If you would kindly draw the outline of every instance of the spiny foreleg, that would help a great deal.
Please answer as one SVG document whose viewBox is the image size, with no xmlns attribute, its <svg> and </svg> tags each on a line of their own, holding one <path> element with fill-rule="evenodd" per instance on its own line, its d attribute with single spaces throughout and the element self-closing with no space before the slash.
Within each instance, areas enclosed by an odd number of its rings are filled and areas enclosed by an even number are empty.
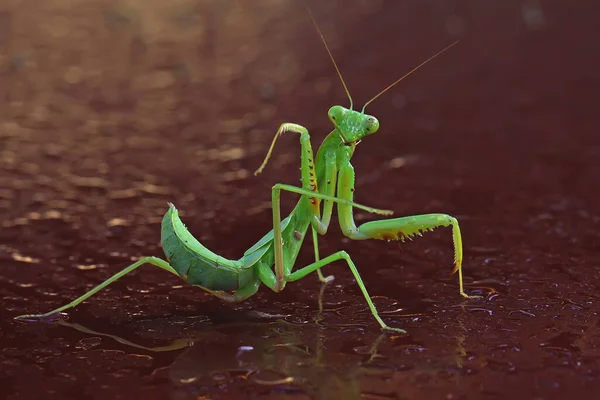
<svg viewBox="0 0 600 400">
<path fill-rule="evenodd" d="M 316 232 L 322 235 L 326 233 L 331 220 L 337 176 L 337 169 L 334 157 L 327 159 L 325 164 L 316 167 L 309 132 L 305 127 L 294 123 L 282 123 L 275 135 L 264 160 L 260 167 L 255 171 L 255 175 L 261 173 L 271 156 L 277 139 L 285 132 L 291 132 L 300 134 L 301 156 L 301 172 L 302 192 L 295 192 L 307 197 L 309 203 L 310 215 L 313 234 L 313 243 L 315 254 L 315 260 L 319 261 L 318 242 Z M 276 239 L 281 237 L 279 225 L 280 218 L 279 209 L 279 189 L 295 191 L 291 188 L 300 189 L 287 185 L 275 185 L 273 189 L 274 231 Z M 284 283 L 283 278 L 283 250 L 275 247 L 275 262 L 278 279 L 278 287 L 282 290 Z M 319 190 L 317 179 L 317 168 L 324 168 L 325 178 L 324 186 Z M 320 282 L 326 283 L 333 280 L 333 276 L 324 277 L 320 270 L 317 270 Z M 368 207 L 366 211 L 388 215 L 392 212 Z M 321 200 L 324 200 L 323 211 L 321 216 Z"/>
</svg>

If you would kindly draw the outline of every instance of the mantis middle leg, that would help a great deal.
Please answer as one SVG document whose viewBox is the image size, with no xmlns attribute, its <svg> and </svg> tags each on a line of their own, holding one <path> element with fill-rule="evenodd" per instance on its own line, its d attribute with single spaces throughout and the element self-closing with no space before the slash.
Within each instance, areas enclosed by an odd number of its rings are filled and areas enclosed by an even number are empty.
<svg viewBox="0 0 600 400">
<path fill-rule="evenodd" d="M 290 282 L 295 281 L 303 278 L 309 274 L 333 262 L 340 260 L 344 260 L 350 269 L 368 305 L 371 312 L 374 317 L 380 325 L 382 329 L 405 333 L 407 332 L 402 329 L 389 327 L 380 317 L 376 308 L 372 301 L 368 292 L 356 267 L 347 252 L 343 251 L 339 251 L 312 264 L 311 264 L 285 276 L 285 281 Z"/>
</svg>

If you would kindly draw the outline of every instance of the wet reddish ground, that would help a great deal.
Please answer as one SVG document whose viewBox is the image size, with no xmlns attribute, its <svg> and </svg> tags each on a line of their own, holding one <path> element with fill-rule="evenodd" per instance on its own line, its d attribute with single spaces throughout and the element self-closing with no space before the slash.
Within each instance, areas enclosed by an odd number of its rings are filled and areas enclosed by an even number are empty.
<svg viewBox="0 0 600 400">
<path fill-rule="evenodd" d="M 404 399 L 595 399 L 600 388 L 600 234 L 600 145 L 597 112 L 600 77 L 596 1 L 446 1 L 309 2 L 356 101 L 360 104 L 427 57 L 458 38 L 457 45 L 368 107 L 381 121 L 381 130 L 360 144 L 353 160 L 357 175 L 356 201 L 405 215 L 442 211 L 458 217 L 464 235 L 466 291 L 483 299 L 461 299 L 453 274 L 450 232 L 445 228 L 404 246 L 378 241 L 351 242 L 343 238 L 336 221 L 320 243 L 322 255 L 346 249 L 352 256 L 387 324 L 406 329 L 409 335 L 381 334 L 348 270 L 341 264 L 327 268 L 337 279 L 323 289 L 312 275 L 276 294 L 265 288 L 242 305 L 226 304 L 148 265 L 71 311 L 61 324 L 13 322 L 15 315 L 48 311 L 73 299 L 141 256 L 160 255 L 160 221 L 168 201 L 175 202 L 189 228 L 209 249 L 234 259 L 271 228 L 270 188 L 275 182 L 298 183 L 299 147 L 295 136 L 283 137 L 264 175 L 253 177 L 280 122 L 293 121 L 309 127 L 315 148 L 331 128 L 325 113 L 330 105 L 348 103 L 323 46 L 300 2 L 268 0 L 257 1 L 39 0 L 30 2 L 7 1 L 0 5 L 0 324 L 0 396 L 10 399 L 114 398 L 177 399 L 283 398 Z M 299 258 L 299 265 L 311 262 L 310 241 Z M 288 194 L 283 203 L 290 210 L 296 198 Z M 372 217 L 357 211 L 357 221 Z"/>
</svg>

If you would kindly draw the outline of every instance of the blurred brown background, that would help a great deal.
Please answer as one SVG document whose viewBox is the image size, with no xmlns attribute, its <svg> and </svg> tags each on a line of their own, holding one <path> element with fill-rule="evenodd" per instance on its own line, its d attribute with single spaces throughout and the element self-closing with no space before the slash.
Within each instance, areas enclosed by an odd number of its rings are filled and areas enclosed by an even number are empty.
<svg viewBox="0 0 600 400">
<path fill-rule="evenodd" d="M 11 318 L 18 314 L 47 311 L 64 304 L 144 254 L 162 256 L 159 245 L 160 221 L 168 201 L 175 202 L 191 232 L 211 250 L 235 259 L 271 228 L 270 188 L 275 182 L 298 183 L 299 145 L 293 135 L 281 139 L 264 174 L 253 177 L 280 122 L 297 122 L 309 128 L 315 149 L 331 128 L 325 113 L 332 104 L 347 105 L 346 95 L 300 0 L 159 1 L 155 0 L 4 0 L 0 6 L 0 276 L 1 309 L 0 395 L 9 398 L 229 398 L 424 398 L 441 399 L 560 398 L 576 392 L 581 399 L 596 398 L 600 368 L 598 341 L 600 145 L 596 112 L 600 78 L 597 19 L 599 4 L 591 0 L 436 1 L 396 0 L 308 2 L 332 50 L 357 105 L 363 103 L 401 75 L 457 38 L 460 43 L 370 105 L 368 111 L 380 118 L 381 131 L 361 143 L 353 160 L 357 175 L 356 201 L 405 215 L 442 211 L 458 217 L 464 236 L 467 291 L 485 299 L 463 301 L 451 272 L 451 234 L 445 229 L 399 248 L 395 243 L 349 241 L 341 237 L 335 219 L 328 235 L 320 240 L 322 254 L 348 249 L 388 324 L 405 328 L 410 336 L 379 336 L 379 331 L 344 265 L 329 267 L 337 279 L 322 291 L 315 276 L 306 278 L 277 295 L 264 288 L 246 303 L 229 306 L 148 265 L 69 313 L 70 325 L 15 323 Z M 159 353 L 133 346 L 167 346 L 174 340 L 192 347 Z M 309 241 L 298 264 L 312 260 Z M 284 203 L 288 211 L 297 199 L 286 195 Z M 356 212 L 360 222 L 372 217 Z"/>
</svg>

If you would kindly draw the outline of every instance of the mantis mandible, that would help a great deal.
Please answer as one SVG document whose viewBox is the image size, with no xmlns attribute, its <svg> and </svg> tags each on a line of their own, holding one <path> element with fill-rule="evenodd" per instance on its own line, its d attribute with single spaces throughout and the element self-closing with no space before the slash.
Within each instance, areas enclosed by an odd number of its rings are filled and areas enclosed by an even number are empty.
<svg viewBox="0 0 600 400">
<path fill-rule="evenodd" d="M 192 236 L 179 218 L 177 209 L 170 203 L 161 225 L 161 243 L 167 261 L 154 257 L 145 257 L 122 270 L 70 303 L 44 314 L 29 314 L 15 317 L 20 320 L 34 320 L 50 318 L 65 310 L 76 306 L 115 281 L 145 264 L 150 264 L 183 278 L 189 284 L 194 285 L 227 302 L 241 302 L 254 295 L 262 283 L 277 293 L 283 290 L 287 283 L 299 280 L 316 271 L 321 282 L 327 283 L 333 276 L 324 277 L 320 269 L 336 261 L 344 261 L 351 271 L 373 315 L 382 329 L 406 333 L 403 329 L 388 326 L 379 315 L 355 265 L 346 251 L 339 251 L 320 259 L 317 236 L 327 233 L 335 203 L 342 233 L 352 240 L 378 239 L 383 240 L 406 240 L 434 228 L 451 226 L 454 248 L 454 273 L 458 272 L 460 295 L 469 298 L 463 289 L 462 266 L 463 253 L 459 224 L 455 218 L 446 214 L 427 214 L 367 222 L 357 227 L 353 215 L 353 207 L 378 215 L 389 216 L 393 212 L 358 204 L 353 201 L 355 174 L 350 160 L 358 143 L 378 130 L 379 122 L 375 117 L 365 113 L 366 106 L 425 64 L 457 43 L 456 41 L 417 66 L 365 103 L 360 112 L 353 110 L 353 102 L 345 82 L 320 29 L 309 10 L 309 14 L 326 49 L 350 102 L 349 108 L 336 105 L 329 109 L 328 116 L 335 129 L 324 139 L 314 158 L 308 129 L 295 123 L 283 123 L 278 129 L 262 164 L 254 174 L 259 174 L 266 166 L 278 138 L 286 131 L 300 135 L 302 187 L 276 183 L 272 188 L 273 229 L 236 260 L 227 259 L 209 250 Z M 293 267 L 309 227 L 311 228 L 315 259 L 314 263 L 293 271 Z M 286 218 L 280 219 L 280 196 L 282 191 L 298 194 L 300 198 L 296 206 Z"/>
</svg>

